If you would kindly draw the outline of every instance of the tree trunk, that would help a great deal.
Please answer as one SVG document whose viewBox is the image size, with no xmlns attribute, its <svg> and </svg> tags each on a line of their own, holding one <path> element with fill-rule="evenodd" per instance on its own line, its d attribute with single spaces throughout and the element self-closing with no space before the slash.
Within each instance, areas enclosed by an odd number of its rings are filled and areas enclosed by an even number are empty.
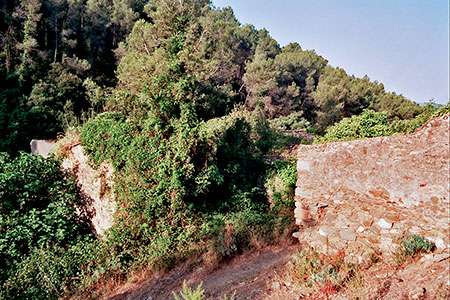
<svg viewBox="0 0 450 300">
<path fill-rule="evenodd" d="M 52 62 L 56 62 L 57 57 L 58 43 L 58 27 L 57 18 L 55 18 L 55 44 L 54 57 L 54 61 Z"/>
</svg>

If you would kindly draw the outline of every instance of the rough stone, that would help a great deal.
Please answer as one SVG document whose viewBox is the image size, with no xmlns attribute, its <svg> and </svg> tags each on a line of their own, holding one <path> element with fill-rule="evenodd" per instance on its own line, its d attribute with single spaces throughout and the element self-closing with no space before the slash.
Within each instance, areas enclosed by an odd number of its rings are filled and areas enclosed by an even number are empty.
<svg viewBox="0 0 450 300">
<path fill-rule="evenodd" d="M 55 147 L 55 141 L 51 140 L 38 140 L 34 139 L 30 141 L 31 154 L 34 155 L 40 155 L 44 157 L 44 158 L 48 158 L 53 151 Z"/>
<path fill-rule="evenodd" d="M 97 234 L 102 236 L 114 223 L 114 214 L 116 210 L 116 204 L 112 190 L 112 185 L 113 167 L 106 163 L 102 163 L 97 169 L 91 167 L 88 157 L 83 152 L 82 145 L 76 144 L 67 151 L 62 163 L 62 168 L 67 171 L 74 174 L 78 185 L 85 199 L 83 199 L 84 203 L 84 207 L 77 207 L 77 213 L 88 217 L 96 231 Z"/>
<path fill-rule="evenodd" d="M 302 234 L 297 237 L 317 250 L 335 251 L 335 249 L 345 250 L 347 255 L 364 260 L 364 253 L 371 253 L 381 250 L 390 254 L 396 246 L 395 241 L 405 233 L 420 234 L 434 242 L 440 252 L 450 248 L 449 199 L 449 184 L 450 178 L 448 170 L 449 152 L 449 114 L 430 121 L 430 126 L 424 126 L 413 134 L 374 138 L 314 145 L 300 145 L 297 149 L 298 162 L 297 167 L 299 177 L 296 184 L 296 223 L 302 227 Z M 307 219 L 302 215 L 303 211 L 308 211 Z M 320 243 L 327 243 L 330 247 L 325 247 Z"/>
<path fill-rule="evenodd" d="M 297 171 L 309 171 L 310 169 L 311 162 L 309 161 L 302 160 L 304 161 L 298 160 L 297 163 Z"/>
<path fill-rule="evenodd" d="M 343 230 L 339 232 L 339 236 L 343 239 L 345 240 L 352 241 L 356 240 L 356 235 L 353 233 L 349 231 Z"/>
</svg>

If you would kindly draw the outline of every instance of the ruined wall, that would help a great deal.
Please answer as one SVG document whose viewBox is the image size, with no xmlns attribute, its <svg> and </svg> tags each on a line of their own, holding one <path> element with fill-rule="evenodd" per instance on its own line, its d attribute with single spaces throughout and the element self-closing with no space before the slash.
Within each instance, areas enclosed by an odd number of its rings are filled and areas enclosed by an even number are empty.
<svg viewBox="0 0 450 300">
<path fill-rule="evenodd" d="M 38 140 L 34 139 L 30 141 L 31 154 L 34 155 L 40 155 L 44 157 L 44 158 L 48 158 L 53 151 L 55 146 L 55 141 L 51 140 Z"/>
<path fill-rule="evenodd" d="M 376 249 L 385 254 L 394 250 L 401 236 L 406 233 L 422 235 L 435 243 L 439 251 L 447 250 L 450 246 L 449 235 L 449 114 L 432 121 L 414 134 L 404 136 L 400 135 L 314 145 L 302 145 L 298 147 L 296 202 L 295 217 L 300 229 L 294 236 L 299 238 L 300 242 L 310 246 L 321 252 L 335 252 L 341 249 L 355 262 L 364 260 Z"/>
<path fill-rule="evenodd" d="M 78 144 L 65 146 L 64 157 L 62 164 L 63 169 L 75 175 L 77 184 L 80 190 L 82 201 L 77 208 L 78 213 L 84 216 L 90 220 L 97 234 L 102 235 L 113 225 L 116 206 L 112 189 L 112 183 L 113 169 L 108 163 L 102 163 L 98 168 L 94 168 L 92 164 L 89 162 L 88 158 L 83 152 L 82 146 Z"/>
</svg>

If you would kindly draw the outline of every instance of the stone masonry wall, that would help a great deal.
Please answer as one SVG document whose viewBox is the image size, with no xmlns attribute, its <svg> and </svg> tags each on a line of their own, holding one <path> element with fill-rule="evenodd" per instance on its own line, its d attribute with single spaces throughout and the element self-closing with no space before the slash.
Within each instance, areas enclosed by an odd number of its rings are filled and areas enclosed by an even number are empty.
<svg viewBox="0 0 450 300">
<path fill-rule="evenodd" d="M 434 242 L 439 251 L 449 251 L 449 114 L 432 120 L 432 121 L 414 134 L 404 136 L 400 135 L 314 145 L 300 145 L 297 149 L 297 187 L 295 193 L 296 202 L 295 217 L 300 229 L 295 235 L 301 242 L 323 253 L 330 253 L 344 250 L 350 261 L 356 262 L 365 260 L 376 250 L 388 255 L 395 249 L 404 234 L 419 234 Z"/>
</svg>

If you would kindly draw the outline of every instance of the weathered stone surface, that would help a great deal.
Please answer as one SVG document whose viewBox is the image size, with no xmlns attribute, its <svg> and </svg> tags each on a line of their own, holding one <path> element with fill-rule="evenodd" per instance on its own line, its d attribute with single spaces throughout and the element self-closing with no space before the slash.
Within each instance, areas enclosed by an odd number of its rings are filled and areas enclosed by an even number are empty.
<svg viewBox="0 0 450 300">
<path fill-rule="evenodd" d="M 53 152 L 55 145 L 55 141 L 49 140 L 38 140 L 34 139 L 30 141 L 31 154 L 36 155 L 40 155 L 44 157 L 45 158 L 49 157 L 52 152 Z"/>
<path fill-rule="evenodd" d="M 102 235 L 114 224 L 114 214 L 116 210 L 116 204 L 112 190 L 112 183 L 113 169 L 108 163 L 102 163 L 97 169 L 93 169 L 90 164 L 88 158 L 83 152 L 83 148 L 79 145 L 71 146 L 63 159 L 62 166 L 63 169 L 75 175 L 77 183 L 80 188 L 84 203 L 83 205 L 77 208 L 79 214 L 87 215 L 96 231 L 98 235 Z"/>
<path fill-rule="evenodd" d="M 339 232 L 339 236 L 344 240 L 352 241 L 356 240 L 356 235 L 352 232 L 344 230 L 343 230 Z"/>
<path fill-rule="evenodd" d="M 314 145 L 302 145 L 297 148 L 298 161 L 297 166 L 296 209 L 295 214 L 301 227 L 297 236 L 302 243 L 308 244 L 319 251 L 325 249 L 332 251 L 339 249 L 345 250 L 346 254 L 360 261 L 366 259 L 370 252 L 381 250 L 385 253 L 391 253 L 398 245 L 399 238 L 406 233 L 422 235 L 435 243 L 439 251 L 446 251 L 450 248 L 449 203 L 449 114 L 435 119 L 412 135 L 400 135 Z M 300 219 L 307 219 L 302 213 L 308 211 L 307 222 Z"/>
<path fill-rule="evenodd" d="M 385 229 L 389 229 L 391 228 L 393 224 L 388 222 L 382 218 L 376 223 L 380 228 Z"/>
</svg>

